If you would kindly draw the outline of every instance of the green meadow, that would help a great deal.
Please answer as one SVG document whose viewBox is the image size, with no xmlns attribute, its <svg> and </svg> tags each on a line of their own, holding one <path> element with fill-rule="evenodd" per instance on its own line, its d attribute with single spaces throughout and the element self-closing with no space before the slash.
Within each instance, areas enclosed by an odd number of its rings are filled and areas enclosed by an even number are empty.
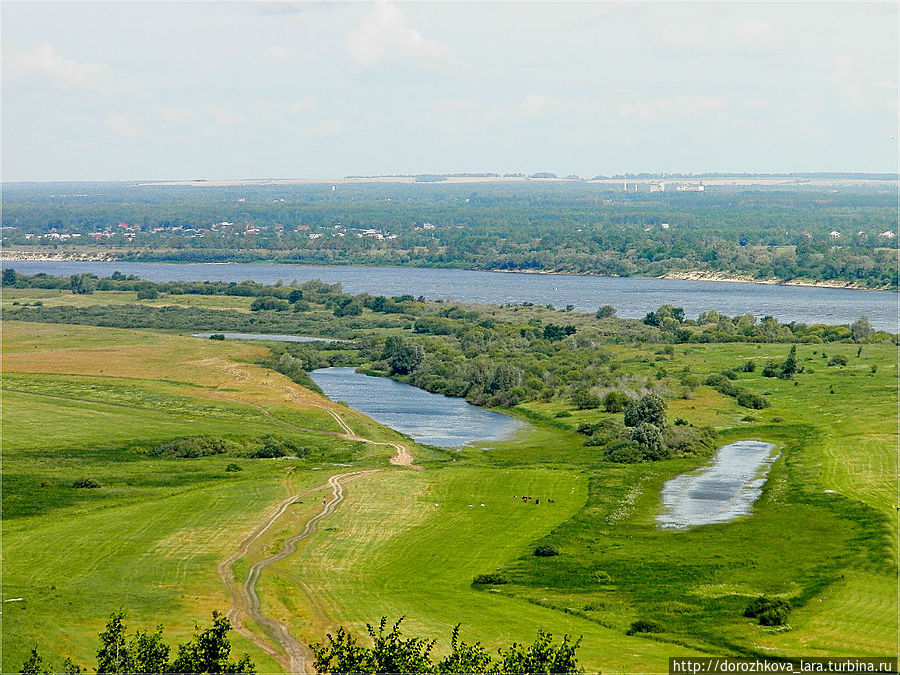
<svg viewBox="0 0 900 675">
<path fill-rule="evenodd" d="M 678 531 L 657 529 L 661 485 L 676 475 L 702 467 L 705 457 L 626 465 L 607 462 L 576 428 L 614 415 L 596 410 L 576 410 L 567 399 L 524 403 L 505 411 L 531 423 L 514 438 L 452 452 L 418 446 L 344 406 L 336 405 L 256 364 L 268 353 L 265 345 L 201 340 L 150 331 L 8 322 L 3 327 L 3 590 L 5 602 L 3 671 L 17 671 L 34 643 L 55 663 L 65 655 L 91 665 L 98 633 L 112 610 L 126 608 L 131 626 L 148 630 L 162 623 L 172 641 L 231 603 L 216 569 L 275 504 L 289 496 L 324 484 L 330 475 L 359 468 L 381 469 L 346 482 L 346 500 L 295 553 L 264 571 L 259 587 L 263 613 L 280 619 L 304 642 L 318 641 L 341 624 L 361 634 L 365 623 L 406 616 L 406 633 L 438 639 L 437 652 L 446 650 L 452 626 L 462 623 L 462 638 L 494 647 L 533 639 L 538 628 L 585 638 L 579 653 L 588 671 L 661 672 L 671 655 L 887 655 L 897 649 L 897 351 L 886 344 L 798 345 L 796 357 L 805 370 L 790 381 L 762 377 L 759 371 L 740 373 L 736 384 L 769 400 L 771 407 L 751 411 L 705 385 L 684 393 L 673 383 L 668 398 L 668 417 L 715 428 L 720 443 L 753 438 L 776 444 L 780 455 L 751 514 L 726 523 Z M 713 374 L 746 361 L 784 360 L 790 344 L 678 344 L 668 354 L 657 344 L 607 346 L 626 372 L 658 380 Z M 172 439 L 203 435 L 223 438 L 239 447 L 273 436 L 303 450 L 296 459 L 258 458 L 232 451 L 198 458 L 153 454 Z M 232 569 L 240 583 L 251 561 L 267 557 L 301 529 L 327 491 L 321 489 L 289 509 Z M 332 415 L 318 406 L 332 407 L 364 438 L 410 444 L 420 471 L 391 467 L 390 448 L 342 439 Z M 761 593 L 793 604 L 787 627 L 762 627 L 741 613 Z M 233 633 L 235 651 L 250 653 L 260 672 L 275 672 L 279 665 L 247 638 Z M 661 631 L 642 635 L 625 634 L 637 619 L 655 623 Z M 537 545 L 553 545 L 559 556 L 534 556 Z M 230 309 L 247 299 L 215 297 Z M 847 359 L 844 366 L 826 365 L 837 354 Z M 492 583 L 472 584 L 477 575 L 491 575 Z M 266 631 L 247 622 L 247 628 L 264 639 Z M 522 503 L 523 494 L 541 499 L 538 505 Z M 100 487 L 72 487 L 87 478 Z"/>
</svg>

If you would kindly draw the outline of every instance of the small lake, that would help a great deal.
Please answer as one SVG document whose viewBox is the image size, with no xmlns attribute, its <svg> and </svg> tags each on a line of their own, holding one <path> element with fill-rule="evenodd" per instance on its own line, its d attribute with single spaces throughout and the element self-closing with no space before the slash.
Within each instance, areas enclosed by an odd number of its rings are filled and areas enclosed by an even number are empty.
<svg viewBox="0 0 900 675">
<path fill-rule="evenodd" d="M 665 512 L 657 516 L 658 525 L 664 529 L 685 529 L 694 526 L 726 522 L 749 513 L 752 506 L 759 497 L 769 469 L 776 458 L 772 453 L 774 444 L 757 441 L 739 441 L 721 447 L 710 465 L 695 473 L 682 474 L 666 482 L 662 491 L 662 496 Z"/>
<path fill-rule="evenodd" d="M 348 367 L 331 367 L 310 372 L 310 377 L 331 400 L 345 402 L 352 408 L 364 413 L 376 421 L 411 437 L 418 442 L 448 448 L 458 448 L 473 442 L 504 439 L 523 427 L 524 423 L 511 417 L 479 408 L 461 399 L 436 394 L 386 378 L 363 375 Z"/>
<path fill-rule="evenodd" d="M 733 316 L 749 313 L 759 317 L 770 315 L 784 322 L 797 321 L 805 323 L 849 324 L 865 314 L 876 329 L 898 333 L 898 293 L 892 292 L 746 283 L 696 281 L 633 277 L 627 278 L 492 272 L 404 267 L 318 266 L 277 264 L 153 263 L 50 261 L 0 261 L 3 268 L 12 267 L 25 274 L 45 273 L 63 276 L 88 272 L 108 278 L 115 270 L 151 281 L 241 281 L 250 279 L 267 284 L 318 279 L 329 283 L 342 282 L 345 292 L 392 296 L 408 294 L 430 298 L 496 304 L 531 302 L 563 308 L 571 304 L 577 311 L 594 312 L 600 305 L 611 304 L 621 318 L 639 318 L 667 303 L 683 307 L 689 319 L 711 309 Z"/>
<path fill-rule="evenodd" d="M 342 340 L 304 336 L 273 334 L 262 334 L 230 333 L 194 333 L 191 337 L 208 338 L 215 334 L 224 335 L 225 339 L 232 340 L 255 340 L 281 342 L 299 343 L 314 342 L 345 342 Z"/>
</svg>

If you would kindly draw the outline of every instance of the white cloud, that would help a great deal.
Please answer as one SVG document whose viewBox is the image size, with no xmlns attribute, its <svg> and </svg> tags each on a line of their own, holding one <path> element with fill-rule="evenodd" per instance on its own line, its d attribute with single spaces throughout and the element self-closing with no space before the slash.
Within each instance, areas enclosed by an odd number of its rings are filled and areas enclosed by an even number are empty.
<svg viewBox="0 0 900 675">
<path fill-rule="evenodd" d="M 834 64 L 835 66 L 832 75 L 833 79 L 837 82 L 842 82 L 851 74 L 854 68 L 854 60 L 849 54 L 842 54 L 835 59 Z"/>
<path fill-rule="evenodd" d="M 295 61 L 297 57 L 292 51 L 279 45 L 271 45 L 262 52 L 254 61 L 254 65 L 265 66 L 278 66 L 289 65 Z"/>
<path fill-rule="evenodd" d="M 357 67 L 372 68 L 387 62 L 409 62 L 418 66 L 433 69 L 446 68 L 453 60 L 452 50 L 439 42 L 425 37 L 418 31 L 410 26 L 402 12 L 389 0 L 378 0 L 369 14 L 358 28 L 348 36 L 346 46 L 348 54 Z"/>
<path fill-rule="evenodd" d="M 196 117 L 194 111 L 187 108 L 174 106 L 164 106 L 157 109 L 158 116 L 164 121 L 170 123 L 183 123 L 193 121 Z"/>
<path fill-rule="evenodd" d="M 226 108 L 220 105 L 210 106 L 209 112 L 212 117 L 219 125 L 229 127 L 241 122 L 243 118 L 241 114 L 234 110 Z"/>
<path fill-rule="evenodd" d="M 774 29 L 767 23 L 757 19 L 745 19 L 735 31 L 734 36 L 736 44 L 746 47 L 762 47 L 766 46 L 772 42 L 774 35 Z"/>
<path fill-rule="evenodd" d="M 528 94 L 521 103 L 521 109 L 527 116 L 542 116 L 560 111 L 567 106 L 562 100 L 556 98 L 534 94 Z"/>
<path fill-rule="evenodd" d="M 620 116 L 645 121 L 658 121 L 676 118 L 694 118 L 723 110 L 728 106 L 728 102 L 725 98 L 705 96 L 689 96 L 663 99 L 624 101 L 617 104 L 616 109 Z"/>
<path fill-rule="evenodd" d="M 85 64 L 59 56 L 53 46 L 46 42 L 27 51 L 17 54 L 13 53 L 6 60 L 5 69 L 11 76 L 49 77 L 58 85 L 66 87 L 82 87 L 101 90 L 107 89 L 108 67 L 103 63 Z"/>
<path fill-rule="evenodd" d="M 136 135 L 139 131 L 138 126 L 132 118 L 122 113 L 113 113 L 105 117 L 103 123 L 106 128 L 117 135 L 132 137 Z"/>
<path fill-rule="evenodd" d="M 308 95 L 289 103 L 288 111 L 291 115 L 295 115 L 314 109 L 317 103 L 315 97 Z"/>
</svg>

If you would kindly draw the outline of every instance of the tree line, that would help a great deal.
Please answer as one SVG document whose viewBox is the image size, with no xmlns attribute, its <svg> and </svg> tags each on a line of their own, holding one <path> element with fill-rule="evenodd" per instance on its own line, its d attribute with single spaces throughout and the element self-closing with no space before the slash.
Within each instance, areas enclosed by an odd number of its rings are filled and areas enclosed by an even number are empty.
<svg viewBox="0 0 900 675">
<path fill-rule="evenodd" d="M 550 634 L 540 629 L 532 644 L 513 643 L 493 656 L 478 642 L 471 644 L 461 641 L 459 624 L 452 630 L 449 654 L 439 660 L 431 655 L 437 641 L 404 636 L 401 627 L 402 617 L 387 630 L 387 619 L 382 617 L 377 629 L 370 624 L 365 625 L 372 645 L 367 647 L 342 626 L 333 634 L 327 634 L 323 642 L 309 645 L 314 657 L 313 667 L 320 675 L 371 675 L 404 673 L 419 674 L 483 673 L 497 675 L 577 674 L 584 673 L 576 654 L 582 639 L 572 640 L 567 635 L 557 644 Z M 126 675 L 155 673 L 204 674 L 241 673 L 252 675 L 257 671 L 248 654 L 233 660 L 228 633 L 232 628 L 228 619 L 215 610 L 212 614 L 212 625 L 205 630 L 196 625 L 194 634 L 188 641 L 178 644 L 174 651 L 164 642 L 162 625 L 151 632 L 138 631 L 130 633 L 125 623 L 126 614 L 121 609 L 111 614 L 104 630 L 98 634 L 99 644 L 95 671 L 100 675 Z M 89 671 L 66 656 L 60 667 L 54 667 L 39 652 L 36 645 L 18 672 L 24 675 L 80 675 Z"/>
<path fill-rule="evenodd" d="M 344 185 L 333 193 L 326 186 L 241 187 L 243 202 L 226 189 L 133 188 L 101 185 L 97 196 L 59 199 L 38 190 L 16 189 L 3 196 L 6 245 L 61 243 L 25 237 L 50 233 L 80 234 L 66 244 L 125 248 L 124 259 L 150 261 L 270 261 L 304 263 L 401 265 L 650 276 L 693 271 L 785 280 L 842 281 L 874 288 L 897 288 L 896 237 L 880 236 L 896 229 L 894 196 L 873 191 L 833 193 L 808 190 L 726 190 L 701 194 L 629 194 L 585 184 L 557 185 L 382 185 L 374 186 Z M 393 239 L 362 236 L 363 230 L 374 230 Z M 95 240 L 88 234 L 107 231 L 110 235 Z M 137 231 L 118 228 L 123 221 Z"/>
</svg>

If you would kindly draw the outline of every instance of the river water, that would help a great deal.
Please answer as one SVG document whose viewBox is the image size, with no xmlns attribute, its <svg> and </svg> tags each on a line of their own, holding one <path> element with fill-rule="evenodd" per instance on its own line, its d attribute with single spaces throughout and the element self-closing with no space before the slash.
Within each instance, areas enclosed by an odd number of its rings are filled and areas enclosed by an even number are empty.
<svg viewBox="0 0 900 675">
<path fill-rule="evenodd" d="M 347 266 L 314 266 L 263 264 L 198 264 L 99 262 L 17 262 L 3 261 L 2 265 L 27 274 L 42 272 L 55 275 L 67 275 L 89 272 L 108 277 L 115 270 L 153 281 L 241 281 L 250 279 L 263 283 L 301 281 L 320 279 L 330 283 L 341 282 L 346 292 L 393 296 L 408 294 L 430 298 L 497 304 L 530 302 L 563 308 L 572 304 L 577 311 L 593 312 L 601 305 L 613 305 L 620 317 L 641 318 L 665 303 L 683 307 L 688 318 L 694 318 L 701 312 L 714 309 L 731 316 L 749 313 L 759 317 L 770 315 L 784 322 L 848 324 L 865 315 L 876 329 L 898 332 L 898 294 L 894 292 L 723 282 L 711 282 L 642 278 L 625 278 L 485 272 L 449 269 L 395 268 Z"/>
<path fill-rule="evenodd" d="M 749 513 L 753 504 L 759 497 L 769 469 L 774 459 L 772 455 L 774 444 L 757 441 L 739 441 L 721 447 L 713 459 L 712 463 L 697 473 L 682 474 L 666 482 L 662 491 L 662 496 L 665 512 L 657 516 L 657 521 L 663 529 L 685 529 L 694 526 L 726 522 Z"/>
<path fill-rule="evenodd" d="M 353 368 L 333 367 L 311 371 L 309 375 L 330 399 L 347 403 L 352 408 L 362 412 L 382 424 L 410 436 L 417 442 L 448 448 L 458 448 L 473 442 L 507 438 L 525 425 L 512 417 L 475 407 L 460 398 L 453 398 L 433 393 L 383 377 L 374 377 L 356 373 Z"/>
</svg>

